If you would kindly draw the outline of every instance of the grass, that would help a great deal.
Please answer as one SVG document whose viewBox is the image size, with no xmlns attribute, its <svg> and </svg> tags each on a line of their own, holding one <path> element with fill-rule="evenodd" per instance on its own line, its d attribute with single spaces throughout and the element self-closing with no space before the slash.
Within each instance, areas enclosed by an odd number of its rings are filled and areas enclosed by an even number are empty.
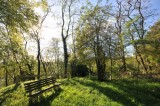
<svg viewBox="0 0 160 106">
<path fill-rule="evenodd" d="M 1 89 L 0 90 L 0 106 L 28 106 L 29 102 L 29 100 L 27 96 L 25 96 L 25 91 L 23 87 L 23 85 L 14 85 L 16 84 L 6 87 L 5 87 Z"/>
<path fill-rule="evenodd" d="M 145 80 L 116 80 L 103 82 L 99 82 L 95 80 L 90 80 L 86 78 L 73 78 L 75 79 L 65 80 L 60 80 L 61 84 L 62 82 L 61 89 L 55 92 L 54 90 L 50 90 L 50 91 L 44 93 L 39 99 L 40 99 L 38 103 L 32 105 L 39 106 L 160 106 L 160 83 L 156 82 L 152 82 Z M 25 106 L 29 105 L 29 101 L 28 97 L 24 96 L 25 94 L 24 87 L 23 89 L 23 84 L 20 86 L 13 85 L 6 88 L 1 89 L 0 92 L 0 105 L 5 106 Z"/>
</svg>

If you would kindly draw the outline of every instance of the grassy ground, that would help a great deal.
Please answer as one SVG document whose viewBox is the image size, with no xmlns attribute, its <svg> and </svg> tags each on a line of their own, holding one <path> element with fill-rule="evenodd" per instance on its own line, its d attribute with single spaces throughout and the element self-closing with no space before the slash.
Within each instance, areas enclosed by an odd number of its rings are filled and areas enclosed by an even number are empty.
<svg viewBox="0 0 160 106">
<path fill-rule="evenodd" d="M 39 102 L 33 105 L 38 106 L 160 106 L 160 83 L 153 82 L 142 80 L 116 80 L 103 82 L 99 82 L 95 80 L 91 80 L 84 78 L 75 78 L 68 81 L 66 80 L 60 80 L 61 84 L 62 82 L 61 89 L 56 92 L 53 90 L 51 90 L 43 94 L 40 98 Z M 1 89 L 0 92 L 0 105 L 8 106 L 12 105 L 13 106 L 26 106 L 29 104 L 28 99 L 29 101 L 28 97 L 24 96 L 25 92 L 22 84 L 21 86 L 17 86 L 13 85 L 9 87 Z"/>
</svg>

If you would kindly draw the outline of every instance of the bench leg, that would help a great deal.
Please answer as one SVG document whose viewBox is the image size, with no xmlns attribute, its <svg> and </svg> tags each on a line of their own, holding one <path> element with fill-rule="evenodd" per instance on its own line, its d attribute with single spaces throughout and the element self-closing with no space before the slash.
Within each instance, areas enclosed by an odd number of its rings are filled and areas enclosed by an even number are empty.
<svg viewBox="0 0 160 106">
<path fill-rule="evenodd" d="M 32 104 L 38 103 L 38 96 L 34 97 L 30 97 L 29 100 L 29 105 L 34 105 Z"/>
<path fill-rule="evenodd" d="M 57 86 L 54 88 L 55 92 L 59 92 L 61 90 L 60 86 Z"/>
</svg>

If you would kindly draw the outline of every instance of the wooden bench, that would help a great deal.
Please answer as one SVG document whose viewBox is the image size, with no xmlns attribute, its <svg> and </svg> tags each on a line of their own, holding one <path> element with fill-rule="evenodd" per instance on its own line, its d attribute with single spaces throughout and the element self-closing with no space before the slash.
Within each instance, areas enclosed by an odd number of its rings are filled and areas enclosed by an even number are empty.
<svg viewBox="0 0 160 106">
<path fill-rule="evenodd" d="M 56 79 L 54 77 L 50 77 L 50 78 L 41 79 L 36 81 L 25 83 L 24 84 L 26 93 L 30 94 L 27 96 L 30 97 L 34 97 L 39 95 L 48 90 L 52 88 L 56 88 L 60 86 L 61 84 L 60 83 L 56 83 Z"/>
</svg>

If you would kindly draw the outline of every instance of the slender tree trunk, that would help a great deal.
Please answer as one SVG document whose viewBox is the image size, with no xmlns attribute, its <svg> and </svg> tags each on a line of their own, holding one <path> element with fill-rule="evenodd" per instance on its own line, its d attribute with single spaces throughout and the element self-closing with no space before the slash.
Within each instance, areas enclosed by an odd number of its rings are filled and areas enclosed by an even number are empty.
<svg viewBox="0 0 160 106">
<path fill-rule="evenodd" d="M 136 60 L 138 64 L 138 72 L 140 72 L 140 60 L 139 62 L 138 57 L 136 53 Z"/>
<path fill-rule="evenodd" d="M 37 64 L 38 71 L 37 75 L 38 75 L 37 79 L 40 79 L 40 40 L 37 40 L 37 49 L 38 47 L 37 52 L 37 56 L 38 66 Z"/>
<path fill-rule="evenodd" d="M 141 54 L 139 52 L 138 55 L 139 56 L 144 69 L 148 74 L 148 71 L 143 58 Z"/>
<path fill-rule="evenodd" d="M 17 65 L 18 65 L 19 69 L 20 75 L 23 75 L 22 67 L 21 66 L 17 59 L 16 55 L 13 53 L 13 55 Z"/>
<path fill-rule="evenodd" d="M 110 63 L 110 68 L 111 66 L 110 73 L 110 80 L 112 80 L 112 71 L 113 63 L 111 51 L 111 40 L 110 38 L 109 51 Z"/>
<path fill-rule="evenodd" d="M 147 72 L 148 74 L 147 66 L 146 66 L 143 58 L 141 54 L 138 50 L 138 48 L 136 44 L 134 44 L 134 45 L 136 52 L 140 59 L 143 67 L 146 73 Z"/>
<path fill-rule="evenodd" d="M 144 60 L 140 52 L 139 52 L 137 44 L 133 43 L 133 46 L 135 50 L 136 54 L 136 59 L 139 65 L 140 65 L 140 61 L 139 63 L 137 56 L 140 58 L 142 65 L 142 66 L 147 73 L 147 68 L 145 64 Z M 133 34 L 131 33 L 131 29 L 129 27 L 129 33 L 131 37 L 131 40 L 134 41 L 135 41 Z M 129 18 L 132 20 L 130 17 Z"/>
<path fill-rule="evenodd" d="M 8 86 L 8 72 L 6 67 L 5 74 L 5 86 Z"/>
<path fill-rule="evenodd" d="M 67 51 L 66 39 L 64 35 L 64 26 L 65 22 L 64 15 L 64 8 L 66 7 L 62 7 L 62 21 L 61 34 L 63 44 L 64 56 L 64 78 L 68 77 L 67 76 L 67 69 L 68 61 L 68 57 L 67 54 L 68 56 Z"/>
<path fill-rule="evenodd" d="M 145 22 L 144 14 L 142 14 L 142 11 L 145 11 L 142 9 L 144 9 L 142 5 L 142 0 L 138 0 L 133 4 L 132 5 L 132 1 L 128 1 L 127 3 L 129 7 L 128 8 L 126 11 L 127 11 L 127 16 L 131 22 L 132 21 L 133 21 L 132 26 L 133 24 L 133 29 L 134 27 L 136 34 L 137 32 L 138 38 L 139 40 L 143 40 L 145 35 L 145 30 L 144 26 Z M 149 73 L 148 72 L 148 71 L 147 67 L 145 63 L 145 60 L 141 54 L 138 49 L 138 45 L 134 43 L 133 45 L 135 49 L 137 54 L 140 59 L 143 69 L 144 67 L 145 72 Z M 131 10 L 134 14 L 134 12 L 133 12 L 135 9 L 139 10 L 138 11 L 137 16 L 139 16 L 138 25 L 136 25 L 138 24 L 134 22 L 134 18 L 132 18 Z M 134 41 L 134 36 L 135 32 L 134 34 L 130 32 L 132 32 L 129 27 L 129 32 L 131 36 L 133 41 Z M 134 7 L 134 8 L 133 10 L 130 8 Z M 137 6 L 136 9 L 134 6 Z M 140 5 L 136 5 L 136 3 L 138 4 Z M 144 47 L 144 44 L 143 45 Z"/>
<path fill-rule="evenodd" d="M 116 7 L 118 8 L 117 12 L 118 12 L 116 16 L 116 22 L 115 26 L 117 30 L 117 34 L 120 40 L 120 45 L 121 47 L 120 48 L 122 52 L 122 56 L 121 56 L 123 67 L 123 71 L 126 71 L 127 67 L 126 69 L 126 62 L 125 53 L 124 38 L 124 34 L 122 34 L 123 32 L 122 28 L 125 22 L 123 22 L 123 14 L 124 16 L 123 10 L 122 1 L 116 0 L 118 6 Z"/>
<path fill-rule="evenodd" d="M 149 70 L 152 71 L 152 70 L 151 61 L 150 63 L 149 59 L 147 59 L 148 65 Z"/>
<path fill-rule="evenodd" d="M 7 65 L 5 60 L 3 60 L 3 64 L 5 68 L 5 86 L 8 86 L 8 70 Z"/>
<path fill-rule="evenodd" d="M 71 7 L 74 1 L 75 0 L 67 1 L 69 0 L 65 0 L 64 2 L 63 0 L 61 13 L 62 17 L 62 20 L 61 33 L 63 43 L 64 55 L 64 76 L 66 79 L 67 75 L 69 79 L 67 68 L 68 66 L 68 56 L 67 45 L 66 41 L 69 35 L 70 28 L 71 22 L 71 16 L 72 18 L 71 11 Z M 68 11 L 68 18 L 69 20 L 67 24 L 67 22 L 65 23 L 65 11 L 68 9 L 67 13 Z M 63 28 L 65 28 L 65 24 L 66 24 L 67 28 L 66 29 L 66 33 L 64 34 L 65 29 Z M 67 4 L 69 5 L 66 5 Z"/>
<path fill-rule="evenodd" d="M 67 48 L 66 41 L 67 40 L 63 39 L 63 43 L 64 53 L 64 77 L 66 78 L 67 77 L 67 73 L 68 63 L 68 53 Z"/>
<path fill-rule="evenodd" d="M 6 65 L 6 61 L 4 60 L 3 59 L 3 64 L 5 68 L 5 86 L 8 86 L 8 69 Z"/>
<path fill-rule="evenodd" d="M 44 61 L 43 63 L 42 56 L 40 56 L 40 59 L 43 66 L 44 71 L 47 77 L 47 71 L 46 66 Z"/>
<path fill-rule="evenodd" d="M 126 60 L 125 55 L 124 44 L 122 48 L 124 49 L 122 49 L 123 53 L 122 51 L 122 56 L 123 68 L 124 73 L 127 69 L 126 64 Z"/>
<path fill-rule="evenodd" d="M 112 75 L 113 67 L 112 69 L 113 65 L 113 60 L 111 56 L 110 61 L 111 69 L 110 73 L 111 71 L 110 75 L 111 74 L 110 76 L 110 80 L 112 80 Z"/>
<path fill-rule="evenodd" d="M 32 67 L 29 63 L 25 64 L 27 65 L 28 69 L 30 72 L 31 75 L 32 71 Z"/>
</svg>

